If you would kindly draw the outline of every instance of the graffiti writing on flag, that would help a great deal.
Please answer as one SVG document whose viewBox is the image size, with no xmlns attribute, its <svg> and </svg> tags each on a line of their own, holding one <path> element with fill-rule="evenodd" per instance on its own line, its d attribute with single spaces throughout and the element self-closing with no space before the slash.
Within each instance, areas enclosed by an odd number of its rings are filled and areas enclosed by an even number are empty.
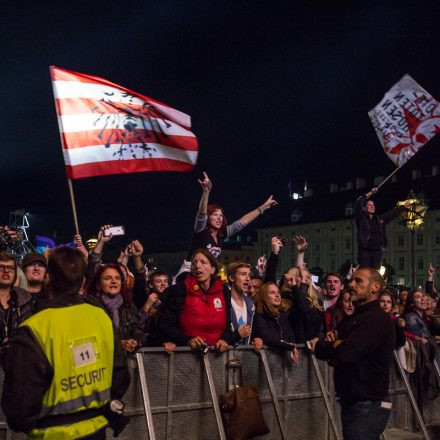
<svg viewBox="0 0 440 440">
<path fill-rule="evenodd" d="M 392 161 L 399 167 L 405 163 L 411 158 L 433 137 L 440 131 L 440 104 L 433 97 L 408 75 L 406 75 L 388 91 L 380 103 L 368 113 L 385 152 Z"/>
</svg>

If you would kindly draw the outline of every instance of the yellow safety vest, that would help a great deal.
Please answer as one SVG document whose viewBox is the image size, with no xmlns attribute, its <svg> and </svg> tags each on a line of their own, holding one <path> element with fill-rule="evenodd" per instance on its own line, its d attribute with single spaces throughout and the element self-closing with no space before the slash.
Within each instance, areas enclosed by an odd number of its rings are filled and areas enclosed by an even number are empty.
<svg viewBox="0 0 440 440">
<path fill-rule="evenodd" d="M 109 402 L 113 368 L 114 339 L 112 322 L 103 309 L 84 303 L 60 308 L 48 308 L 32 316 L 21 324 L 30 328 L 41 346 L 54 372 L 52 383 L 43 398 L 40 418 L 53 415 L 75 413 L 83 410 L 102 407 Z M 98 416 L 93 418 L 67 425 L 32 430 L 29 435 L 30 439 L 58 440 L 78 439 L 95 433 L 109 424 L 104 416 Z"/>
</svg>

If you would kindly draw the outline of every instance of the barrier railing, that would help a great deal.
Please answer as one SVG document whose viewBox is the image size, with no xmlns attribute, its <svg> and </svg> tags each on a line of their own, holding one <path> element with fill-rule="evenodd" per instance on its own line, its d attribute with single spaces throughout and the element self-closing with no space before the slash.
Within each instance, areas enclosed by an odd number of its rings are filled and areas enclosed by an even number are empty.
<svg viewBox="0 0 440 440">
<path fill-rule="evenodd" d="M 339 408 L 335 398 L 331 368 L 324 362 L 319 361 L 306 350 L 301 348 L 299 366 L 295 366 L 287 355 L 270 350 L 257 354 L 251 346 L 241 346 L 224 353 L 211 352 L 204 356 L 185 347 L 178 347 L 174 353 L 168 354 L 161 348 L 143 348 L 129 362 L 132 382 L 124 398 L 127 414 L 132 417 L 130 423 L 120 436 L 120 439 L 178 440 L 195 439 L 225 439 L 217 404 L 219 395 L 227 390 L 229 372 L 226 368 L 226 362 L 234 356 L 241 359 L 247 383 L 256 386 L 259 391 L 263 414 L 270 431 L 263 439 L 309 438 L 331 440 L 341 438 Z M 389 428 L 413 429 L 412 412 L 405 381 L 406 375 L 397 360 L 391 375 L 390 394 L 393 405 Z M 440 422 L 440 398 L 427 403 L 423 409 L 424 421 L 428 425 Z M 3 414 L 0 414 L 0 439 L 25 439 L 24 434 L 17 434 L 8 429 Z M 423 419 L 418 419 L 419 425 L 425 437 L 429 438 L 428 430 L 420 423 Z M 3 385 L 3 374 L 0 369 L 0 392 Z"/>
</svg>

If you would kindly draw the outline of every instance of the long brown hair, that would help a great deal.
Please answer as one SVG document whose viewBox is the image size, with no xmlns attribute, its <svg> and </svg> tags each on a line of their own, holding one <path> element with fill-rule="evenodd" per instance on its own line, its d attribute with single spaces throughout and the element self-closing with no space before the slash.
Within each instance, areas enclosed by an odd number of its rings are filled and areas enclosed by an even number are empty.
<svg viewBox="0 0 440 440">
<path fill-rule="evenodd" d="M 280 316 L 280 312 L 284 311 L 286 308 L 282 301 L 279 307 L 273 305 L 268 302 L 268 291 L 270 286 L 272 285 L 279 289 L 276 283 L 272 282 L 267 283 L 263 284 L 258 292 L 257 296 L 256 307 L 256 313 L 260 314 L 264 314 L 266 309 L 274 316 L 278 318 Z"/>
</svg>

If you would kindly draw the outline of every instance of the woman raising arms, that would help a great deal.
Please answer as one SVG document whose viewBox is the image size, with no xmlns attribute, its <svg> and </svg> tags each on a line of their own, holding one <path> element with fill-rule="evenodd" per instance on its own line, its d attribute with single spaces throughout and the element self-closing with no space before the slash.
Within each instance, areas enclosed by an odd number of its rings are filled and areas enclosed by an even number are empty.
<svg viewBox="0 0 440 440">
<path fill-rule="evenodd" d="M 202 196 L 199 205 L 191 245 L 186 260 L 189 261 L 195 250 L 201 248 L 207 248 L 217 259 L 221 252 L 222 244 L 225 238 L 235 235 L 267 210 L 278 204 L 271 196 L 260 206 L 244 215 L 238 220 L 229 225 L 228 224 L 222 207 L 215 204 L 208 204 L 210 195 L 212 188 L 212 183 L 207 174 L 203 172 L 203 180 L 198 180 L 202 190 Z"/>
</svg>

